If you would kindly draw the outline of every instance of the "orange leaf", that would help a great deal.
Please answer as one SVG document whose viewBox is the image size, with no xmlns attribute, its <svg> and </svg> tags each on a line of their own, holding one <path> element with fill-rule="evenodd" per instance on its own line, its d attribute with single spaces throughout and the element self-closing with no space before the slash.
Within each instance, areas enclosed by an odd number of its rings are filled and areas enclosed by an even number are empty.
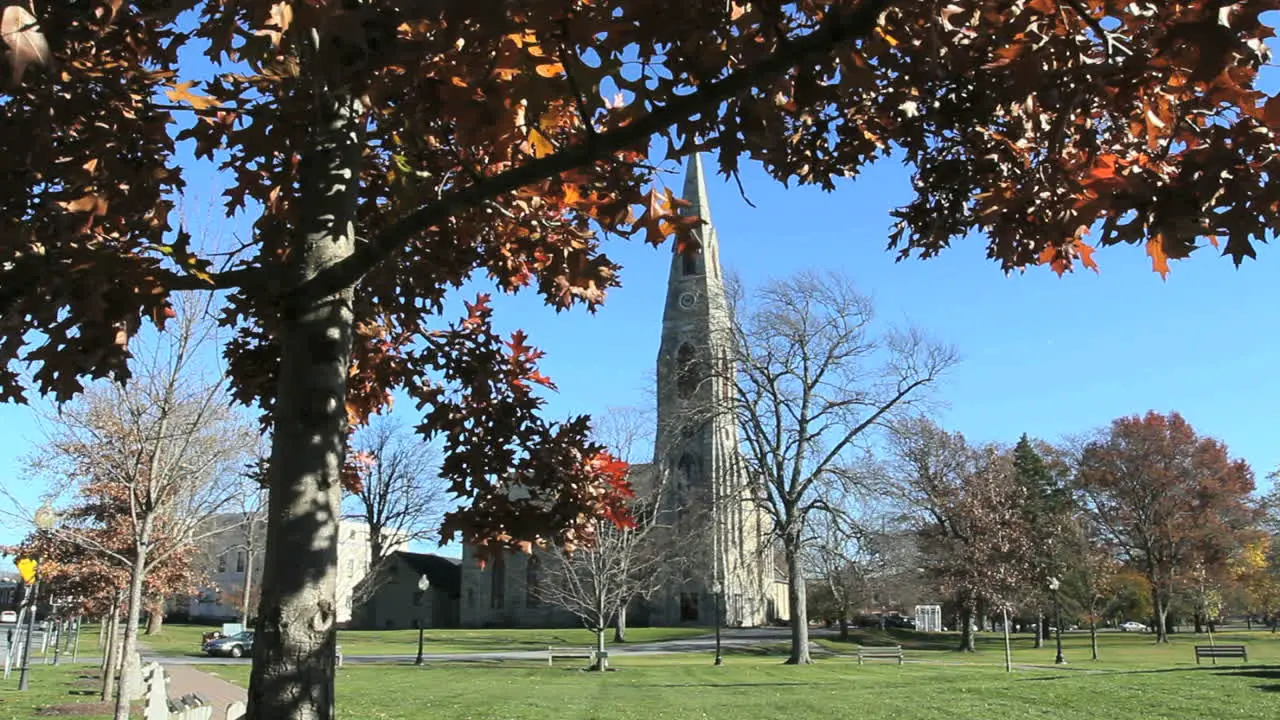
<svg viewBox="0 0 1280 720">
<path fill-rule="evenodd" d="M 1092 270 L 1096 273 L 1100 272 L 1096 262 L 1093 258 L 1094 248 L 1090 245 L 1080 240 L 1076 240 L 1074 244 L 1074 249 L 1076 254 L 1080 259 L 1082 265 L 1087 268 Z"/>
<path fill-rule="evenodd" d="M 1151 257 L 1153 270 L 1157 272 L 1161 275 L 1162 279 L 1166 279 L 1170 269 L 1168 262 L 1168 257 L 1163 248 L 1163 239 L 1162 235 L 1157 235 L 1147 242 L 1146 253 Z"/>
<path fill-rule="evenodd" d="M 550 78 L 559 76 L 563 74 L 565 70 L 564 65 L 559 62 L 554 62 L 537 65 L 535 70 L 539 76 L 546 78 Z"/>
<path fill-rule="evenodd" d="M 173 85 L 173 89 L 165 91 L 167 98 L 176 103 L 185 102 L 197 110 L 202 110 L 218 106 L 218 101 L 212 97 L 194 94 L 190 91 L 196 81 L 181 82 Z"/>
<path fill-rule="evenodd" d="M 1092 167 L 1087 174 L 1087 177 L 1092 180 L 1111 179 L 1115 177 L 1115 168 L 1118 157 L 1113 154 L 1103 154 L 1096 158 Z"/>
</svg>

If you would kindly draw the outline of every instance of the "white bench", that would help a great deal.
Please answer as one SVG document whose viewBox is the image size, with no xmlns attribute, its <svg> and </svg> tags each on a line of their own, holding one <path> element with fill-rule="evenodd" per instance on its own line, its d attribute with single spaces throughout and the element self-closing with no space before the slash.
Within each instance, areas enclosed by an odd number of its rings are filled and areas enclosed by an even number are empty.
<svg viewBox="0 0 1280 720">
<path fill-rule="evenodd" d="M 588 647 L 576 647 L 548 646 L 547 653 L 548 666 L 553 666 L 553 662 L 555 658 L 570 659 L 579 659 L 594 660 L 596 656 L 596 649 Z"/>
<path fill-rule="evenodd" d="M 901 646 L 891 646 L 887 647 L 862 647 L 857 650 L 858 665 L 863 665 L 864 659 L 896 659 L 900 666 L 903 662 L 903 652 Z"/>
</svg>

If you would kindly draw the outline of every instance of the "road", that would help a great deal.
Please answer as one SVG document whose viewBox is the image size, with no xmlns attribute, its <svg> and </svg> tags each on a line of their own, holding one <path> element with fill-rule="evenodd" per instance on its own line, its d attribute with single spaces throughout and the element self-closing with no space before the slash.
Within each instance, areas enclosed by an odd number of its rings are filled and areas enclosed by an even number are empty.
<svg viewBox="0 0 1280 720">
<path fill-rule="evenodd" d="M 610 657 L 640 656 L 675 653 L 713 653 L 715 646 L 714 634 L 680 640 L 607 646 Z M 759 629 L 727 629 L 723 631 L 721 645 L 723 649 L 740 649 L 761 645 L 787 642 L 791 636 L 787 628 L 763 628 Z M 494 661 L 528 660 L 546 661 L 546 650 L 520 650 L 480 653 L 431 653 L 429 643 L 423 656 L 425 662 Z M 204 665 L 208 664 L 221 665 L 247 664 L 249 659 L 217 658 L 202 656 L 183 656 L 177 657 L 153 655 L 144 652 L 144 661 L 155 661 L 170 664 Z M 359 664 L 386 663 L 410 663 L 416 660 L 416 653 L 400 655 L 344 655 L 344 663 Z M 835 634 L 823 629 L 811 629 L 811 638 Z M 811 652 L 820 653 L 825 651 L 819 646 L 811 643 Z"/>
</svg>

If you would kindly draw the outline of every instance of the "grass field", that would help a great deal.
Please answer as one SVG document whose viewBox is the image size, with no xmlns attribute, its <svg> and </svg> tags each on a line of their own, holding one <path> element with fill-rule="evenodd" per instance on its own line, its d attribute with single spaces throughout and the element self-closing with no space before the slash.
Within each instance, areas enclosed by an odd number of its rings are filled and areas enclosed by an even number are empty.
<svg viewBox="0 0 1280 720">
<path fill-rule="evenodd" d="M 789 720 L 822 720 L 847 717 L 862 720 L 1015 720 L 1045 718 L 1060 720 L 1249 720 L 1276 717 L 1280 702 L 1280 638 L 1264 632 L 1218 634 L 1218 643 L 1243 642 L 1249 646 L 1250 662 L 1223 661 L 1218 665 L 1195 666 L 1191 645 L 1207 642 L 1203 636 L 1177 635 L 1169 646 L 1154 646 L 1149 635 L 1109 634 L 1102 636 L 1101 661 L 1089 661 L 1086 633 L 1065 635 L 1066 667 L 1053 667 L 1053 646 L 1032 650 L 1030 637 L 1017 637 L 1014 650 L 1015 672 L 1005 674 L 999 635 L 980 635 L 978 654 L 953 652 L 954 636 L 902 632 L 888 635 L 864 634 L 855 638 L 866 643 L 900 642 L 907 650 L 908 664 L 877 663 L 858 666 L 849 656 L 829 655 L 810 667 L 784 666 L 779 655 L 766 656 L 757 651 L 728 652 L 725 667 L 712 667 L 709 653 L 626 657 L 614 655 L 615 673 L 581 673 L 575 660 L 550 668 L 539 662 L 464 661 L 426 665 L 348 665 L 337 673 L 338 717 L 344 720 L 681 720 L 692 718 L 736 720 L 783 717 Z M 93 669 L 37 666 L 29 695 L 15 693 L 16 679 L 0 685 L 0 720 L 35 720 L 44 706 L 95 699 L 78 693 L 93 691 Z M 248 664 L 204 666 L 204 670 L 243 685 L 248 679 Z M 823 640 L 820 644 L 837 652 L 852 651 L 854 644 Z M 97 720 L 102 715 L 76 715 Z"/>
<path fill-rule="evenodd" d="M 582 629 L 488 629 L 484 630 L 428 630 L 425 635 L 425 651 L 431 653 L 474 653 L 544 649 L 548 645 L 586 645 L 594 643 L 594 634 Z M 385 631 L 339 630 L 338 639 L 345 655 L 408 655 L 417 653 L 417 630 L 391 630 Z M 187 625 L 167 625 L 159 636 L 141 636 L 141 642 L 155 654 L 174 656 L 199 656 L 199 641 L 201 634 L 215 628 Z M 709 628 L 681 627 L 677 628 L 636 628 L 627 630 L 628 644 L 674 640 L 708 634 Z"/>
</svg>

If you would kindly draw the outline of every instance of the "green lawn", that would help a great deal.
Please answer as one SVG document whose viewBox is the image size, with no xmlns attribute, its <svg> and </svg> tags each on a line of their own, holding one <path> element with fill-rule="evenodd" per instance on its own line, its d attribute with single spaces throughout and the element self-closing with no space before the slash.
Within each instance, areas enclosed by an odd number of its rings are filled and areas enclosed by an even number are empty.
<svg viewBox="0 0 1280 720">
<path fill-rule="evenodd" d="M 710 653 L 613 658 L 617 672 L 603 674 L 580 672 L 581 661 L 566 661 L 552 669 L 539 662 L 462 661 L 424 666 L 350 664 L 338 672 L 337 694 L 340 720 L 685 720 L 689 718 L 740 720 L 781 717 L 797 720 L 855 717 L 859 720 L 1100 720 L 1248 720 L 1275 717 L 1280 693 L 1280 638 L 1265 632 L 1219 634 L 1217 642 L 1247 642 L 1252 662 L 1221 661 L 1219 665 L 1195 666 L 1191 646 L 1206 638 L 1179 634 L 1169 646 L 1154 646 L 1149 635 L 1109 634 L 1102 636 L 1102 660 L 1088 661 L 1087 634 L 1065 635 L 1066 667 L 1053 667 L 1053 646 L 1032 650 L 1030 638 L 1018 637 L 1013 656 L 1020 669 L 1005 674 L 999 635 L 980 634 L 978 654 L 952 652 L 953 636 L 903 632 L 885 636 L 867 633 L 856 638 L 867 643 L 901 642 L 912 661 L 902 666 L 884 662 L 859 666 L 847 656 L 825 657 L 812 667 L 784 666 L 780 655 L 762 656 L 759 650 L 727 653 L 725 667 L 712 667 Z M 94 666 L 54 667 L 36 666 L 30 694 L 18 696 L 16 678 L 0 685 L 0 720 L 35 720 L 43 707 L 95 700 Z M 201 667 L 242 686 L 248 679 L 248 664 Z M 851 651 L 854 644 L 822 641 L 831 651 Z M 532 643 L 533 632 L 503 631 L 510 637 Z"/>
<path fill-rule="evenodd" d="M 585 645 L 594 643 L 594 634 L 582 629 L 487 629 L 483 630 L 430 630 L 425 635 L 425 651 L 431 653 L 496 652 L 510 650 L 542 650 L 548 645 Z M 406 655 L 417 653 L 417 630 L 389 630 L 385 631 L 339 630 L 338 641 L 346 655 Z M 158 655 L 199 655 L 199 637 L 212 628 L 205 626 L 181 625 L 166 625 L 159 636 L 141 636 L 143 644 Z M 634 628 L 627 631 L 628 644 L 674 640 L 708 634 L 712 630 L 705 628 L 680 627 L 676 628 Z"/>
<path fill-rule="evenodd" d="M 60 714 L 73 715 L 84 720 L 103 720 L 112 716 L 113 707 L 97 704 L 100 683 L 97 663 L 56 666 L 39 664 L 32 665 L 29 678 L 29 691 L 18 693 L 18 672 L 14 672 L 9 681 L 0 680 L 0 720 L 28 720 L 50 714 L 50 709 L 56 707 L 62 710 Z"/>
<path fill-rule="evenodd" d="M 1221 634 L 1217 642 L 1247 642 L 1252 662 L 1223 661 L 1217 666 L 1195 666 L 1191 646 L 1207 639 L 1179 635 L 1170 646 L 1155 646 L 1148 635 L 1109 634 L 1102 636 L 1101 661 L 1088 661 L 1088 635 L 1067 634 L 1064 644 L 1069 666 L 1053 667 L 1053 647 L 1035 650 L 1029 637 L 1016 639 L 1013 661 L 1024 666 L 1010 675 L 1003 671 L 1003 650 L 997 635 L 980 635 L 978 653 L 970 655 L 948 649 L 956 638 L 910 632 L 860 638 L 881 644 L 888 640 L 902 642 L 914 662 L 899 666 L 885 662 L 860 666 L 847 657 L 827 658 L 808 668 L 781 665 L 781 656 L 761 657 L 758 652 L 728 653 L 725 667 L 712 667 L 708 653 L 614 658 L 618 671 L 606 674 L 578 672 L 570 661 L 553 669 L 536 662 L 472 662 L 429 665 L 422 668 L 403 665 L 348 666 L 338 672 L 339 719 L 346 720 L 408 720 L 422 718 L 464 718 L 472 720 L 651 720 L 697 718 L 736 720 L 779 717 L 797 720 L 855 717 L 859 720 L 1010 720 L 1045 718 L 1068 720 L 1182 720 L 1204 717 L 1227 720 L 1275 717 L 1280 689 L 1280 639 L 1263 632 Z M 238 684 L 247 683 L 247 665 L 202 668 Z M 850 651 L 853 645 L 823 642 L 835 651 Z"/>
</svg>

